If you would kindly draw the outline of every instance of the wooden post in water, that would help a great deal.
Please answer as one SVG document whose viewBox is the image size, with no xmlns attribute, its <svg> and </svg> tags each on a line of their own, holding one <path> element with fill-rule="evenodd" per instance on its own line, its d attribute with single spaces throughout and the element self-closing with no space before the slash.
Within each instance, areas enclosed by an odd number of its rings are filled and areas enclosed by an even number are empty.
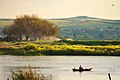
<svg viewBox="0 0 120 80">
<path fill-rule="evenodd" d="M 108 74 L 109 80 L 111 80 L 111 76 L 109 72 Z"/>
</svg>

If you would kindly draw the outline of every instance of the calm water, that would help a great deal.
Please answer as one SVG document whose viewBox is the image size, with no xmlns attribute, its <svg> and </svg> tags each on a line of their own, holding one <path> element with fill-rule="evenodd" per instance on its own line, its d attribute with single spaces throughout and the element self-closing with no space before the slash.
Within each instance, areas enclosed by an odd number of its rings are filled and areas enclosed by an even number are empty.
<svg viewBox="0 0 120 80">
<path fill-rule="evenodd" d="M 113 57 L 99 56 L 101 57 L 95 56 L 38 56 L 28 56 L 30 57 L 22 56 L 0 56 L 0 80 L 6 80 L 6 78 L 10 76 L 10 69 L 17 69 L 21 67 L 24 67 L 30 65 L 33 67 L 39 67 L 38 70 L 40 69 L 42 73 L 46 74 L 50 74 L 52 75 L 54 80 L 109 80 L 107 74 L 107 73 L 111 73 L 112 79 L 113 80 L 120 80 L 120 57 Z M 87 68 L 91 67 L 93 68 L 92 71 L 88 72 L 83 72 L 81 73 L 77 72 L 73 72 L 72 69 L 73 68 L 75 67 L 78 68 L 80 64 L 84 67 Z"/>
</svg>

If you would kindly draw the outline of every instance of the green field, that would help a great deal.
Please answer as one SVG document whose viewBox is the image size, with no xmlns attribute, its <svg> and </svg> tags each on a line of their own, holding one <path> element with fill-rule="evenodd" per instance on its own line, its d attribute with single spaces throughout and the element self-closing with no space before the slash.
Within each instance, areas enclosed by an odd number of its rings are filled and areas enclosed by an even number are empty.
<svg viewBox="0 0 120 80">
<path fill-rule="evenodd" d="M 13 20 L 14 19 L 8 19 L 10 18 L 6 19 L 8 18 L 4 19 L 1 18 L 0 21 L 0 27 L 2 27 L 12 24 Z"/>
</svg>

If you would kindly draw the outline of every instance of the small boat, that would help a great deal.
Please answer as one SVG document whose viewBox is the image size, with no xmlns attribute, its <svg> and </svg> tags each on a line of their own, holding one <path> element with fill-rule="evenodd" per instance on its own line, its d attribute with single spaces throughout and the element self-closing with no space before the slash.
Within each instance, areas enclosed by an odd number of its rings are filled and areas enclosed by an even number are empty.
<svg viewBox="0 0 120 80">
<path fill-rule="evenodd" d="M 77 69 L 75 69 L 75 68 L 71 70 L 76 71 L 80 71 L 78 72 L 87 71 L 91 71 L 92 68 L 86 69 L 81 69 L 83 70 Z"/>
</svg>

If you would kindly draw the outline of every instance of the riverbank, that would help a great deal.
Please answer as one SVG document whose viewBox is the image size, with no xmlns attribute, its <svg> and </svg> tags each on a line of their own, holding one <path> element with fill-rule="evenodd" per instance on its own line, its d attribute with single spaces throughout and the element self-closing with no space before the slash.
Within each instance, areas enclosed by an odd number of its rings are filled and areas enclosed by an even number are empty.
<svg viewBox="0 0 120 80">
<path fill-rule="evenodd" d="M 79 44 L 75 42 L 74 41 L 71 45 L 70 43 L 72 42 L 67 42 L 65 44 L 65 41 L 52 41 L 54 42 L 50 41 L 42 41 L 38 42 L 13 42 L 9 43 L 5 42 L 2 42 L 0 48 L 0 55 L 13 55 L 28 56 L 32 56 L 49 55 L 76 55 L 81 56 L 79 55 L 92 56 L 120 56 L 120 44 L 119 46 L 120 41 L 114 41 L 116 42 L 110 41 L 106 41 L 110 44 L 104 45 L 102 44 L 103 42 L 101 41 L 86 41 L 86 44 L 88 43 L 90 44 L 87 45 Z M 99 44 L 100 45 L 91 45 L 90 43 L 94 43 L 94 44 L 96 43 L 97 44 L 96 42 L 100 43 Z M 105 40 L 104 43 L 105 44 Z M 85 44 L 85 41 L 84 42 Z"/>
</svg>

